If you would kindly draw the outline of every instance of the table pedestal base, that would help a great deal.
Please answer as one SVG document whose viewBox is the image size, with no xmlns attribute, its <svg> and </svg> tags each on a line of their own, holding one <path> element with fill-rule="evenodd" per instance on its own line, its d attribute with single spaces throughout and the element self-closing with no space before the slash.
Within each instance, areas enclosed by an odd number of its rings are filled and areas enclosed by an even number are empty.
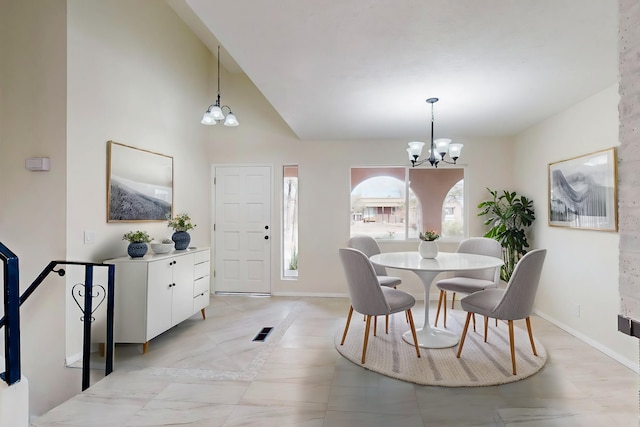
<svg viewBox="0 0 640 427">
<path fill-rule="evenodd" d="M 426 328 L 416 329 L 416 333 L 419 347 L 424 348 L 448 348 L 457 345 L 460 337 L 452 332 L 437 328 L 430 327 Z M 403 339 L 408 343 L 412 345 L 414 344 L 413 337 L 411 331 L 409 330 L 402 335 Z"/>
</svg>

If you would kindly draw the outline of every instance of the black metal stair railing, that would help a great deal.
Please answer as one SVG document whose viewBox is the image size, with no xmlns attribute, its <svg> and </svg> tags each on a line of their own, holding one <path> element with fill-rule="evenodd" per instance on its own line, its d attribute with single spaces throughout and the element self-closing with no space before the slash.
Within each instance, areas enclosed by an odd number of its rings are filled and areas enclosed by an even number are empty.
<svg viewBox="0 0 640 427">
<path fill-rule="evenodd" d="M 90 358 L 92 314 L 94 310 L 92 300 L 94 296 L 93 273 L 94 267 L 108 268 L 107 293 L 105 375 L 109 375 L 113 370 L 114 300 L 114 288 L 115 266 L 111 264 L 65 261 L 51 261 L 23 294 L 19 296 L 19 268 L 18 257 L 0 241 L 0 257 L 4 265 L 4 316 L 0 320 L 0 328 L 4 327 L 5 361 L 5 372 L 0 373 L 0 378 L 9 385 L 15 384 L 21 377 L 20 336 L 20 307 L 39 286 L 52 271 L 63 277 L 66 271 L 62 268 L 55 270 L 58 265 L 76 265 L 85 267 L 85 273 L 84 294 L 80 293 L 84 299 L 83 318 L 82 391 L 86 390 L 90 384 Z"/>
</svg>

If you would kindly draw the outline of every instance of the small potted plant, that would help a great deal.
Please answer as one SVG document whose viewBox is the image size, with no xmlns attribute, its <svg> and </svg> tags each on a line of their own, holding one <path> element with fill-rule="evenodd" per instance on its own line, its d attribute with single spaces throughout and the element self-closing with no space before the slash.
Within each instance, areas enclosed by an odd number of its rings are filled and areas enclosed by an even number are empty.
<svg viewBox="0 0 640 427">
<path fill-rule="evenodd" d="M 423 258 L 435 258 L 438 254 L 439 250 L 436 241 L 440 236 L 436 231 L 432 230 L 428 230 L 419 233 L 420 242 L 418 250 L 420 254 Z"/>
<path fill-rule="evenodd" d="M 168 227 L 173 228 L 174 232 L 172 236 L 172 239 L 175 244 L 175 250 L 183 250 L 187 248 L 190 242 L 190 236 L 188 231 L 192 229 L 197 225 L 192 224 L 190 216 L 186 213 L 182 213 L 177 215 L 172 218 L 168 217 Z"/>
<path fill-rule="evenodd" d="M 137 230 L 128 232 L 123 235 L 122 240 L 127 240 L 129 243 L 127 250 L 128 254 L 131 258 L 135 258 L 142 257 L 146 254 L 148 249 L 147 244 L 151 239 L 148 233 L 144 231 Z"/>
</svg>

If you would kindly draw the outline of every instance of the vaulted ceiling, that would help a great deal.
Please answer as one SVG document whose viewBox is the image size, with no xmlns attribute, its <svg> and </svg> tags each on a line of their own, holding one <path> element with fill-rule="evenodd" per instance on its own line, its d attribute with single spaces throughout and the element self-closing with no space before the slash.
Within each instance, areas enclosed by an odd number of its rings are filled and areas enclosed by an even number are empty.
<svg viewBox="0 0 640 427">
<path fill-rule="evenodd" d="M 433 97 L 441 98 L 435 105 L 436 137 L 510 136 L 616 83 L 618 74 L 617 32 L 617 2 L 613 0 L 283 0 L 261 1 L 239 0 L 166 0 L 216 55 L 217 43 L 222 46 L 221 61 L 229 72 L 244 72 L 298 136 L 306 140 L 428 138 L 431 113 L 425 99 Z M 241 118 L 242 105 L 234 105 L 234 112 Z"/>
</svg>

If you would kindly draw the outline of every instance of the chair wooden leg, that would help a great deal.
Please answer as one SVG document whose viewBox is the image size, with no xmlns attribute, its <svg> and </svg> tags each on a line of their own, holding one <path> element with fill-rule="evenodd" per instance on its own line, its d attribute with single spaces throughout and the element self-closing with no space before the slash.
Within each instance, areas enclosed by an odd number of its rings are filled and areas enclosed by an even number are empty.
<svg viewBox="0 0 640 427">
<path fill-rule="evenodd" d="M 498 327 L 498 320 L 496 317 L 495 322 L 495 326 Z"/>
<path fill-rule="evenodd" d="M 412 313 L 410 309 L 409 308 L 406 312 L 407 316 L 409 319 L 409 321 L 414 341 L 414 345 L 416 349 L 417 357 L 419 358 L 421 357 L 420 353 L 420 349 L 418 344 L 415 326 L 413 319 Z"/>
<path fill-rule="evenodd" d="M 532 349 L 534 355 L 537 356 L 537 352 L 535 346 L 533 338 L 531 326 L 530 317 L 527 317 L 526 319 L 526 323 L 530 341 Z"/>
<path fill-rule="evenodd" d="M 443 300 L 443 327 L 446 328 L 447 326 L 446 321 L 447 323 L 447 308 L 446 301 L 447 293 L 448 292 L 444 291 Z"/>
<path fill-rule="evenodd" d="M 364 338 L 363 349 L 362 358 L 361 363 L 364 364 L 365 363 L 366 353 L 368 342 L 368 338 L 370 330 L 371 316 L 367 315 L 366 325 Z M 375 320 L 375 315 L 374 318 Z"/>
<path fill-rule="evenodd" d="M 467 317 L 465 323 L 460 341 L 458 350 L 456 358 L 460 358 L 462 350 L 466 336 L 469 324 L 473 313 L 472 312 L 468 312 Z"/>
<path fill-rule="evenodd" d="M 514 331 L 513 320 L 508 320 L 509 333 L 510 345 L 512 364 L 513 375 L 516 375 L 516 363 L 515 356 L 514 335 Z"/>
<path fill-rule="evenodd" d="M 439 298 L 434 325 L 435 326 L 437 327 L 439 316 L 441 308 L 443 301 L 443 297 L 446 291 L 440 290 Z"/>
<path fill-rule="evenodd" d="M 476 332 L 476 324 L 475 313 L 472 313 L 473 329 L 474 332 Z"/>
<path fill-rule="evenodd" d="M 343 335 L 341 342 L 341 345 L 343 345 L 346 337 L 353 311 L 353 306 L 350 306 L 350 307 L 346 323 Z"/>
<path fill-rule="evenodd" d="M 385 318 L 385 330 L 386 334 L 388 334 L 389 328 L 389 315 L 386 315 Z"/>
<path fill-rule="evenodd" d="M 377 336 L 377 316 L 373 316 L 374 320 L 374 331 L 373 335 L 376 336 Z M 368 317 L 370 317 L 369 315 Z"/>
<path fill-rule="evenodd" d="M 484 319 L 484 340 L 485 344 L 487 342 L 488 330 L 488 316 L 485 316 Z"/>
<path fill-rule="evenodd" d="M 454 291 L 452 295 L 451 309 L 453 310 L 455 307 L 454 308 L 456 294 Z"/>
</svg>

